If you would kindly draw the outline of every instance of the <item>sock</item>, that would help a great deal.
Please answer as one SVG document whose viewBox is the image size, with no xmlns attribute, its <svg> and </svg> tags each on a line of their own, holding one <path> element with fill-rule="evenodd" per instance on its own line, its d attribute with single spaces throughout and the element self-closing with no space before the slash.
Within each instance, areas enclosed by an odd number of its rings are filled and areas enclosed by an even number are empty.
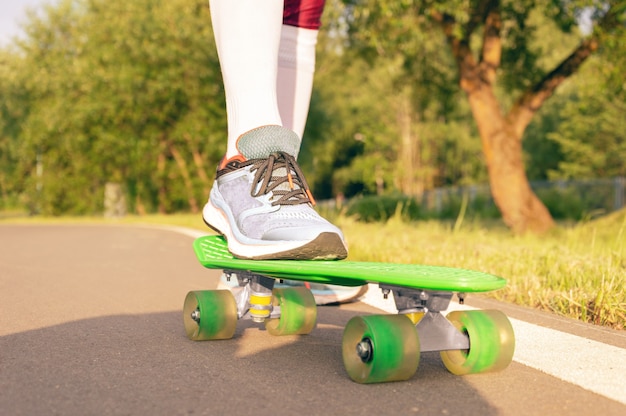
<svg viewBox="0 0 626 416">
<path fill-rule="evenodd" d="M 318 30 L 301 28 L 287 25 L 283 25 L 281 33 L 278 61 L 278 76 L 277 85 L 278 105 L 283 126 L 292 130 L 302 139 L 309 109 L 315 66 L 315 49 L 317 41 Z"/>
<path fill-rule="evenodd" d="M 240 135 L 260 126 L 269 125 L 283 125 L 278 108 L 277 91 L 278 53 L 282 26 L 283 0 L 210 0 L 210 5 L 213 29 L 225 88 L 228 126 L 228 142 L 226 158 L 234 157 L 237 153 L 236 142 Z"/>
</svg>

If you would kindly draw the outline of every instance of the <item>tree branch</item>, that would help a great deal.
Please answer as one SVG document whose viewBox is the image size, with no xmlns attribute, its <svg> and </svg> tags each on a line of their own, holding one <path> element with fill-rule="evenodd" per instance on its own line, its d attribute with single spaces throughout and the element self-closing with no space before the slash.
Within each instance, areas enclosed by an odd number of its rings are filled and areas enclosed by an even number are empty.
<svg viewBox="0 0 626 416">
<path fill-rule="evenodd" d="M 526 127 L 530 122 L 533 116 L 540 108 L 543 104 L 566 79 L 575 73 L 588 58 L 591 54 L 597 50 L 599 43 L 596 38 L 590 38 L 582 41 L 574 51 L 554 69 L 549 73 L 534 86 L 520 97 L 511 109 L 507 118 L 517 132 L 520 139 Z"/>
<path fill-rule="evenodd" d="M 450 46 L 459 70 L 461 87 L 468 93 L 482 85 L 487 84 L 491 85 L 495 82 L 496 72 L 501 63 L 502 45 L 500 37 L 501 27 L 500 0 L 481 0 L 477 5 L 469 19 L 460 38 L 455 36 L 454 28 L 457 23 L 452 16 L 436 11 L 432 13 L 433 19 L 440 24 Z M 480 63 L 477 63 L 470 49 L 470 39 L 473 33 L 480 25 L 484 25 L 483 42 L 480 57 Z"/>
<path fill-rule="evenodd" d="M 530 122 L 533 116 L 540 108 L 543 104 L 565 80 L 579 70 L 583 63 L 598 49 L 603 31 L 607 31 L 616 27 L 618 24 L 619 7 L 612 3 L 611 6 L 597 23 L 594 33 L 588 38 L 583 40 L 575 50 L 541 80 L 519 98 L 511 109 L 507 117 L 508 122 L 513 126 L 520 141 L 526 127 Z"/>
<path fill-rule="evenodd" d="M 477 71 L 477 64 L 470 50 L 468 41 L 455 36 L 454 32 L 454 28 L 456 24 L 454 17 L 448 14 L 443 14 L 437 11 L 433 11 L 432 16 L 435 21 L 439 23 L 450 46 L 459 71 L 461 86 L 465 91 L 469 91 L 475 88 L 476 83 L 472 82 L 478 76 Z"/>
<path fill-rule="evenodd" d="M 481 53 L 481 70 L 483 78 L 488 82 L 494 84 L 496 77 L 496 72 L 500 65 L 502 53 L 502 42 L 500 37 L 502 24 L 500 10 L 500 0 L 485 0 L 484 18 L 484 24 L 483 43 Z"/>
</svg>

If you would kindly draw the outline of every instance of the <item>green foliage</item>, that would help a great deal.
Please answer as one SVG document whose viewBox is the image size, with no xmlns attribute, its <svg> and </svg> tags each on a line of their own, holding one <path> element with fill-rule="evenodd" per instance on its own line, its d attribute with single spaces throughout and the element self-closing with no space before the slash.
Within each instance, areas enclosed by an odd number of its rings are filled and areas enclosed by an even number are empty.
<svg viewBox="0 0 626 416">
<path fill-rule="evenodd" d="M 12 59 L 9 53 L 5 51 L 0 51 L 0 89 L 2 96 L 0 103 L 0 209 L 12 208 L 16 204 L 15 195 L 19 193 L 23 186 L 23 181 L 17 181 L 18 173 L 19 150 L 20 146 L 17 137 L 20 121 L 25 115 L 23 104 L 26 100 L 21 90 L 16 85 L 17 67 L 19 63 Z"/>
<path fill-rule="evenodd" d="M 558 144 L 563 157 L 556 168 L 549 173 L 552 178 L 586 178 L 626 176 L 626 95 L 626 85 L 623 80 L 617 80 L 612 74 L 617 70 L 615 64 L 601 56 L 590 63 L 587 74 L 596 76 L 583 77 L 578 84 L 569 101 L 564 103 L 559 114 L 562 120 L 559 129 L 548 134 L 548 138 Z"/>
<path fill-rule="evenodd" d="M 132 212 L 197 210 L 211 184 L 213 170 L 225 148 L 226 122 L 223 90 L 207 2 L 191 0 L 63 0 L 32 15 L 26 26 L 27 37 L 0 51 L 0 209 L 23 203 L 32 212 L 55 214 L 101 212 L 105 182 L 122 182 Z M 419 197 L 434 188 L 487 182 L 487 174 L 474 121 L 458 84 L 457 68 L 440 26 L 432 19 L 434 13 L 446 13 L 456 19 L 455 34 L 459 39 L 471 26 L 471 13 L 484 2 L 411 0 L 328 0 L 319 40 L 318 67 L 310 115 L 300 160 L 318 200 L 336 196 L 401 195 Z M 624 175 L 624 118 L 626 53 L 623 12 L 615 14 L 611 24 L 591 27 L 602 43 L 595 57 L 557 91 L 527 130 L 524 140 L 529 175 L 532 179 Z M 574 23 L 591 1 L 564 2 L 553 0 L 513 2 L 501 1 L 504 54 L 498 74 L 498 98 L 504 107 L 511 105 L 517 94 L 556 66 L 585 37 Z M 363 217 L 390 218 L 405 197 L 397 197 L 395 203 L 372 203 Z M 453 196 L 443 204 L 437 215 L 452 219 L 458 215 L 464 198 Z M 493 206 L 470 198 L 466 215 L 492 218 Z M 589 214 L 586 201 L 582 212 L 572 200 L 570 212 L 557 215 L 577 218 Z M 409 202 L 407 216 L 433 217 L 430 206 L 413 211 Z M 555 205 L 571 197 L 546 196 L 555 214 L 567 209 Z M 470 43 L 477 56 L 482 34 L 479 27 Z"/>
<path fill-rule="evenodd" d="M 345 0 L 346 8 L 334 13 L 343 16 L 343 30 L 334 30 L 333 45 L 337 48 L 337 33 L 347 34 L 339 48 L 349 45 L 350 50 L 337 57 L 322 55 L 324 62 L 333 59 L 344 61 L 330 77 L 321 79 L 319 89 L 336 88 L 331 79 L 341 77 L 357 91 L 360 85 L 372 86 L 374 101 L 362 99 L 349 105 L 353 112 L 336 118 L 326 118 L 325 122 L 353 126 L 351 133 L 366 139 L 357 160 L 323 171 L 333 177 L 334 189 L 348 190 L 347 195 L 354 193 L 372 194 L 397 190 L 411 195 L 411 191 L 401 181 L 403 169 L 413 172 L 412 181 L 420 184 L 416 193 L 439 186 L 485 182 L 486 176 L 479 145 L 470 115 L 460 95 L 449 47 L 443 39 L 441 29 L 429 18 L 434 13 L 442 13 L 457 21 L 455 36 L 461 40 L 465 31 L 481 22 L 471 20 L 478 16 L 485 2 L 461 2 Z M 564 2 L 546 0 L 529 2 L 507 1 L 501 3 L 503 54 L 498 72 L 499 98 L 503 105 L 510 106 L 520 92 L 528 89 L 552 70 L 577 47 L 585 35 L 576 23 L 583 15 L 587 16 L 585 30 L 600 30 L 596 23 L 604 13 L 588 14 L 596 4 L 586 1 Z M 583 153 L 576 154 L 555 137 L 563 134 L 561 128 L 579 117 L 582 108 L 576 106 L 565 113 L 579 86 L 598 78 L 590 64 L 583 67 L 584 75 L 572 79 L 557 94 L 527 131 L 524 138 L 531 179 L 556 177 L 568 170 L 567 159 L 572 156 L 582 167 L 586 161 L 584 140 L 573 135 L 584 129 L 571 128 L 571 148 Z M 403 162 L 404 147 L 398 145 L 404 134 L 398 116 L 408 95 L 410 104 L 411 129 L 419 156 L 411 166 Z M 615 27 L 602 38 L 603 51 L 609 48 L 615 53 L 602 52 L 613 68 L 624 68 L 622 42 L 615 42 L 624 34 Z M 612 123 L 596 112 L 591 115 L 593 122 L 582 120 L 589 130 L 610 132 L 612 142 L 619 146 L 623 117 L 612 117 Z M 349 118 L 363 108 L 373 108 L 381 102 L 385 104 L 378 116 L 385 121 L 378 131 L 370 131 Z M 588 97 L 594 94 L 595 108 L 608 108 L 618 115 L 624 97 L 604 93 L 605 87 L 592 89 L 580 102 L 589 103 Z M 593 157 L 598 165 L 611 166 L 605 159 L 626 160 L 619 150 L 606 144 Z M 478 54 L 483 33 L 479 27 L 469 45 Z M 353 95 L 345 92 L 322 101 L 334 103 L 349 100 Z M 374 139 L 378 134 L 396 141 L 395 146 Z M 595 146 L 597 134 L 589 134 L 589 152 Z M 358 67 L 355 83 L 350 67 Z M 389 156 L 400 163 L 384 164 Z M 623 76 L 616 76 L 617 81 L 623 83 Z M 592 123 L 603 124 L 600 129 Z M 612 174 L 623 174 L 613 169 Z M 362 75 L 369 66 L 368 75 Z M 393 91 L 390 96 L 383 91 Z"/>
<path fill-rule="evenodd" d="M 527 174 L 530 180 L 544 180 L 550 178 L 550 172 L 557 171 L 560 163 L 563 159 L 561 148 L 558 143 L 548 138 L 551 133 L 557 131 L 562 121 L 560 114 L 561 108 L 569 101 L 570 97 L 568 93 L 562 90 L 549 101 L 545 104 L 535 117 L 533 121 L 527 128 L 524 135 L 523 146 L 526 158 Z"/>
<path fill-rule="evenodd" d="M 537 195 L 547 207 L 554 219 L 563 220 L 567 219 L 574 220 L 582 220 L 587 211 L 583 199 L 575 186 L 561 189 L 551 189 L 547 190 L 541 189 L 537 191 Z"/>
<path fill-rule="evenodd" d="M 565 180 L 556 182 L 556 186 L 543 186 L 537 183 L 537 194 L 549 209 L 554 218 L 559 219 L 580 221 L 608 214 L 616 209 L 616 197 L 621 186 L 623 194 L 624 188 L 623 179 L 615 178 L 614 179 L 584 180 L 569 181 Z"/>
<path fill-rule="evenodd" d="M 460 217 L 478 220 L 500 219 L 500 213 L 494 203 L 487 186 L 469 186 L 460 188 L 442 188 L 427 192 L 420 199 L 396 193 L 358 197 L 349 200 L 345 213 L 358 221 L 365 222 L 385 222 L 392 218 L 399 218 L 405 221 L 418 221 L 435 219 L 442 220 L 454 220 Z M 564 181 L 555 183 L 541 182 L 532 182 L 537 195 L 546 206 L 555 220 L 582 221 L 610 213 L 617 207 L 615 199 L 619 190 L 615 188 L 625 186 L 617 179 L 587 181 Z"/>
<path fill-rule="evenodd" d="M 385 195 L 383 196 L 366 196 L 361 198 L 357 198 L 351 201 L 346 212 L 346 215 L 354 217 L 360 221 L 367 222 L 374 222 L 385 221 L 395 216 L 407 221 L 420 219 L 424 217 L 421 206 L 415 199 L 402 195 Z"/>
<path fill-rule="evenodd" d="M 437 219 L 442 220 L 454 220 L 462 216 L 474 219 L 495 219 L 500 218 L 500 214 L 489 194 L 476 194 L 471 196 L 467 193 L 453 192 L 434 192 L 426 195 L 420 199 L 396 193 L 377 196 L 373 195 L 350 199 L 345 214 L 361 222 L 385 222 L 393 218 L 398 218 L 404 221 L 417 221 Z"/>
<path fill-rule="evenodd" d="M 430 30 L 424 17 L 415 13 L 410 1 L 385 5 L 373 2 L 344 7 L 340 1 L 327 1 L 325 20 L 328 29 L 320 34 L 316 87 L 300 159 L 319 199 L 342 193 L 346 196 L 388 193 L 396 191 L 417 196 L 421 191 L 448 184 L 469 183 L 486 180 L 486 172 L 469 110 L 456 83 L 454 66 L 441 33 Z"/>
<path fill-rule="evenodd" d="M 471 219 L 479 219 L 483 220 L 494 219 L 499 219 L 501 216 L 490 195 L 486 193 L 474 195 L 470 198 L 470 194 L 466 193 L 453 193 L 444 195 L 438 203 L 438 208 L 432 211 L 429 217 L 433 219 L 448 220 L 456 219 L 462 215 Z"/>
<path fill-rule="evenodd" d="M 345 220 L 339 222 L 349 242 L 350 259 L 365 261 L 386 261 L 440 265 L 480 270 L 505 277 L 508 283 L 506 288 L 490 295 L 501 300 L 553 312 L 587 322 L 626 330 L 626 270 L 624 260 L 626 256 L 626 212 L 608 218 L 559 229 L 545 235 L 513 235 L 508 231 L 487 221 L 467 221 L 454 229 L 449 222 L 429 221 L 410 223 L 399 221 L 371 224 Z"/>
<path fill-rule="evenodd" d="M 195 199 L 205 198 L 209 186 L 205 165 L 198 165 L 197 160 L 205 160 L 211 169 L 217 161 L 225 130 L 221 80 L 206 6 L 203 2 L 142 0 L 131 2 L 116 0 L 67 0 L 48 8 L 42 17 L 34 16 L 26 29 L 28 36 L 14 57 L 19 64 L 13 88 L 25 90 L 29 98 L 24 103 L 27 111 L 16 134 L 21 140 L 20 170 L 23 177 L 35 176 L 35 158 L 41 157 L 44 174 L 38 179 L 24 181 L 30 206 L 49 214 L 97 212 L 102 209 L 103 184 L 112 181 L 124 183 L 131 194 L 131 202 L 138 211 L 188 209 Z M 192 181 L 191 176 L 205 179 Z"/>
<path fill-rule="evenodd" d="M 598 54 L 590 59 L 580 72 L 578 77 L 567 82 L 547 104 L 543 107 L 524 135 L 524 146 L 527 156 L 529 178 L 534 179 L 598 178 L 624 175 L 626 157 L 624 132 L 626 128 L 624 116 L 626 112 L 626 88 L 622 73 L 626 61 L 622 57 L 626 54 L 626 50 L 613 47 L 604 46 Z"/>
</svg>

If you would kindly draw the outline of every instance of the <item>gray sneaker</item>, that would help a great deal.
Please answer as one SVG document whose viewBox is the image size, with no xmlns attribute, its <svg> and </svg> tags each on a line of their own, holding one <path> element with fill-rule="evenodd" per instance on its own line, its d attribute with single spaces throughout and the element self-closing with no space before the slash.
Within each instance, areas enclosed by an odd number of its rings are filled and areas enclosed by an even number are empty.
<svg viewBox="0 0 626 416">
<path fill-rule="evenodd" d="M 250 131 L 239 138 L 237 146 L 241 155 L 222 162 L 219 169 L 208 201 L 203 210 L 204 222 L 227 238 L 229 250 L 235 257 L 247 259 L 341 259 L 347 257 L 347 250 L 343 235 L 339 229 L 320 216 L 313 208 L 314 201 L 308 186 L 294 156 L 298 152 L 300 141 L 294 131 L 278 126 L 265 126 Z"/>
</svg>

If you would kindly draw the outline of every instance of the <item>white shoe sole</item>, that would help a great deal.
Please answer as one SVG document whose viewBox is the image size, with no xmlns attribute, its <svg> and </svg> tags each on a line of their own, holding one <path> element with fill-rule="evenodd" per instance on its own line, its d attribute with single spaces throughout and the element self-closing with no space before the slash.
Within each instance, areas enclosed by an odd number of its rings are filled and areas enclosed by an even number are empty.
<svg viewBox="0 0 626 416">
<path fill-rule="evenodd" d="M 347 251 L 343 242 L 337 234 L 325 232 L 320 234 L 313 240 L 268 241 L 251 239 L 244 236 L 239 233 L 235 234 L 224 212 L 209 201 L 203 209 L 203 219 L 207 225 L 223 235 L 227 239 L 229 251 L 237 258 L 262 260 L 263 259 L 292 259 L 297 260 L 301 259 L 318 260 L 325 259 L 329 260 L 346 258 Z"/>
</svg>

